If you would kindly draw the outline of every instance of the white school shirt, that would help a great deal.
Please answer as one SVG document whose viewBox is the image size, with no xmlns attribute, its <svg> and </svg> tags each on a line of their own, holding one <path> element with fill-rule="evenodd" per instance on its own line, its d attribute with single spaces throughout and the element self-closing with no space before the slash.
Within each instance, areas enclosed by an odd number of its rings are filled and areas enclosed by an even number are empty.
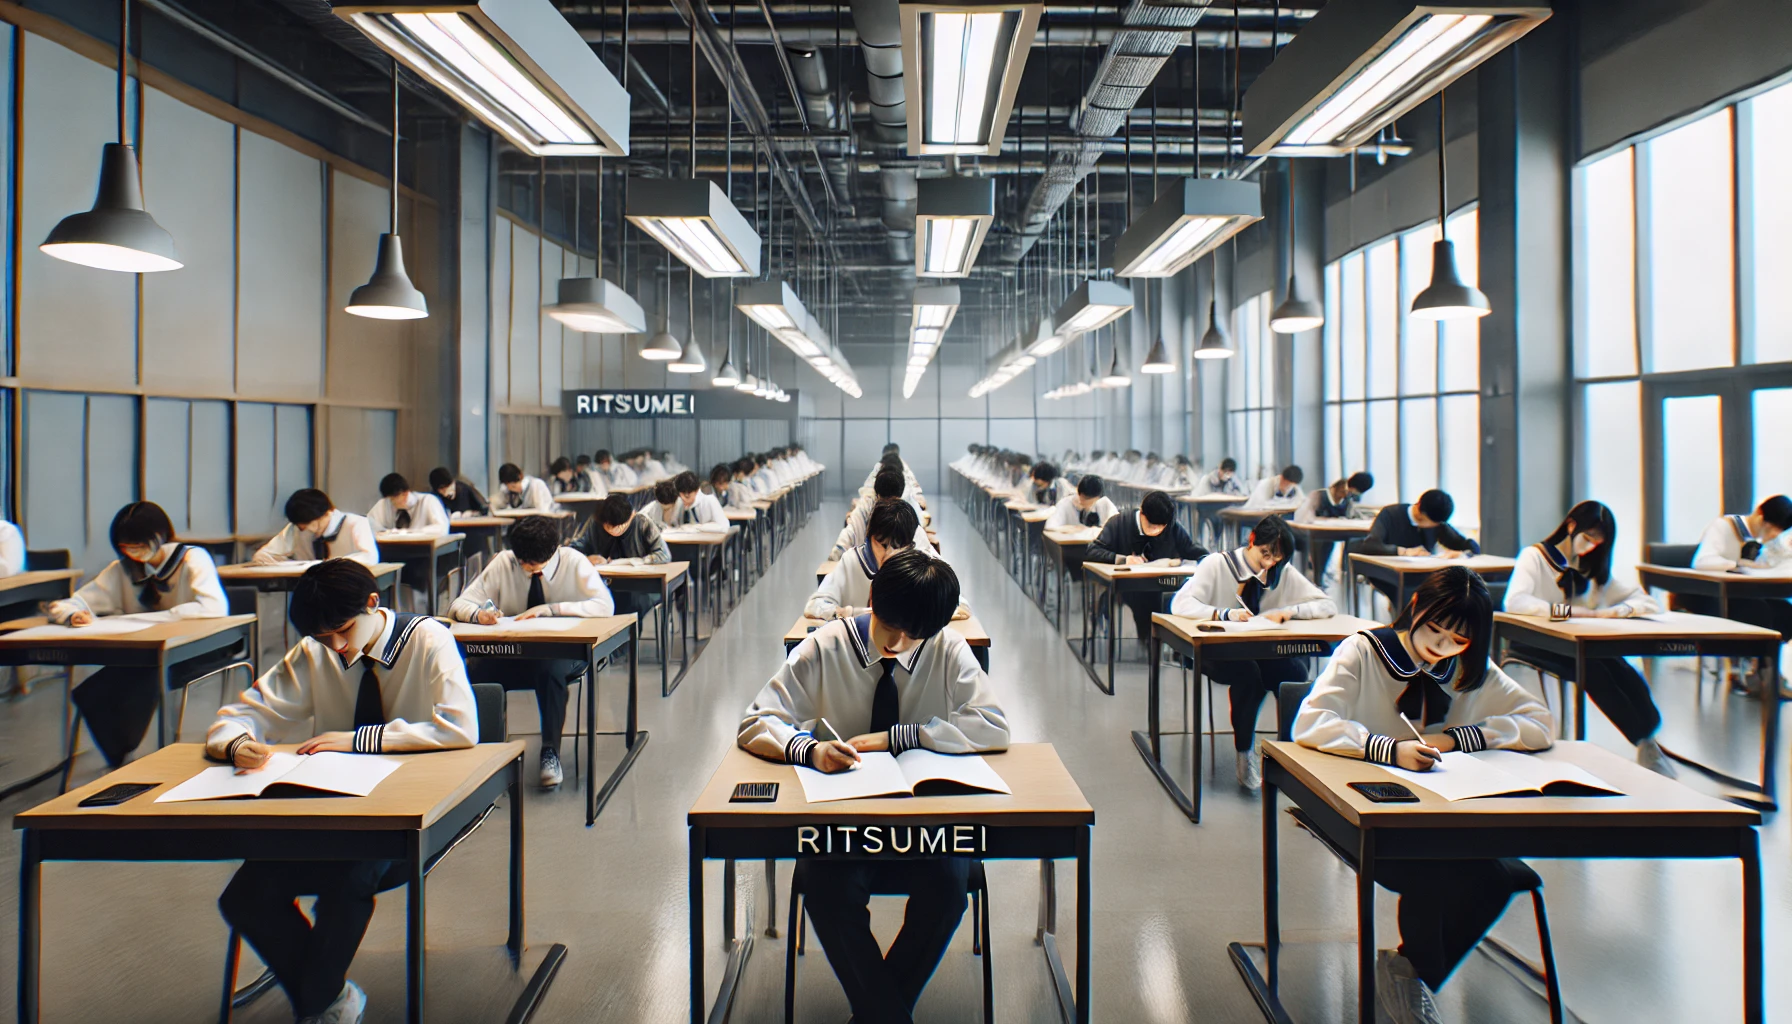
<svg viewBox="0 0 1792 1024">
<path fill-rule="evenodd" d="M 315 639 L 306 636 L 234 703 L 223 706 L 207 733 L 206 752 L 223 760 L 233 739 L 245 734 L 255 741 L 269 744 L 298 742 L 324 732 L 353 731 L 356 753 L 399 753 L 473 747 L 478 737 L 477 710 L 460 651 L 448 627 L 426 616 L 399 615 L 381 607 L 358 616 L 351 638 L 353 654 L 345 658 Z M 372 665 L 380 686 L 385 724 L 355 727 L 355 712 L 362 676 Z"/>
<path fill-rule="evenodd" d="M 575 469 L 573 479 L 569 482 L 563 483 L 554 477 L 544 479 L 552 496 L 556 498 L 566 494 L 589 494 L 600 498 L 608 496 L 608 489 L 600 473 L 588 470 L 581 476 Z"/>
<path fill-rule="evenodd" d="M 1200 478 L 1195 488 L 1195 495 L 1200 496 L 1213 494 L 1242 496 L 1245 492 L 1239 479 L 1236 474 L 1222 481 L 1219 477 L 1219 470 Z"/>
<path fill-rule="evenodd" d="M 526 475 L 522 478 L 523 491 L 514 494 L 505 486 L 501 484 L 489 495 L 494 510 L 527 509 L 545 513 L 554 511 L 555 507 L 551 492 L 544 481 L 534 476 Z"/>
<path fill-rule="evenodd" d="M 712 495 L 698 491 L 695 496 L 694 505 L 687 509 L 684 505 L 682 496 L 669 508 L 662 510 L 666 527 L 673 529 L 692 529 L 707 533 L 726 533 L 731 526 L 718 500 Z"/>
<path fill-rule="evenodd" d="M 1692 567 L 1699 570 L 1724 571 L 1737 568 L 1741 561 L 1741 551 L 1744 541 L 1755 538 L 1748 536 L 1744 516 L 1726 515 L 1716 519 L 1706 527 L 1694 555 Z M 1775 567 L 1792 560 L 1792 547 L 1788 543 L 1788 535 L 1783 533 L 1771 542 L 1763 543 L 1754 565 L 1765 567 Z"/>
<path fill-rule="evenodd" d="M 1293 485 L 1286 491 L 1277 491 L 1278 476 L 1272 475 L 1260 480 L 1242 507 L 1246 509 L 1253 509 L 1297 505 L 1303 498 L 1304 492 L 1298 484 Z"/>
<path fill-rule="evenodd" d="M 868 532 L 870 511 L 876 499 L 861 498 L 854 506 L 830 554 L 830 560 L 838 561 L 847 552 L 864 544 Z M 914 543 L 918 549 L 937 557 L 938 553 L 928 538 L 925 525 L 918 525 L 915 532 Z"/>
<path fill-rule="evenodd" d="M 400 531 L 427 536 L 444 536 L 449 532 L 449 517 L 439 499 L 434 494 L 424 494 L 413 491 L 411 503 L 408 509 L 411 517 L 409 525 L 401 528 L 397 524 L 398 511 L 389 498 L 382 498 L 368 513 L 367 520 L 375 532 Z"/>
<path fill-rule="evenodd" d="M 810 733 L 822 717 L 844 737 L 865 734 L 871 727 L 873 698 L 882 674 L 882 659 L 869 638 L 869 614 L 825 624 L 799 642 L 746 710 L 736 733 L 739 747 L 765 758 L 806 765 L 815 741 Z M 891 753 L 921 748 L 947 754 L 1003 750 L 1009 745 L 1009 728 L 975 656 L 961 636 L 947 628 L 894 659 L 900 723 L 890 730 Z"/>
<path fill-rule="evenodd" d="M 850 608 L 860 612 L 868 610 L 872 583 L 878 571 L 868 540 L 846 551 L 836 565 L 822 581 L 805 606 L 804 613 L 808 618 L 831 619 L 838 608 Z M 957 609 L 960 613 L 969 614 L 968 600 L 961 577 L 961 591 Z"/>
<path fill-rule="evenodd" d="M 726 501 L 722 503 L 725 509 L 740 509 L 751 510 L 753 499 L 750 489 L 742 483 L 732 481 L 725 487 Z M 711 486 L 708 492 L 712 497 L 716 496 L 715 488 Z"/>
<path fill-rule="evenodd" d="M 0 578 L 9 577 L 25 571 L 27 558 L 24 539 L 21 532 L 16 525 L 0 519 Z"/>
<path fill-rule="evenodd" d="M 543 593 L 551 616 L 584 618 L 614 615 L 614 600 L 597 567 L 575 549 L 561 546 L 544 566 L 542 572 Z M 450 616 L 458 621 L 473 622 L 489 600 L 500 616 L 513 616 L 529 610 L 528 601 L 531 578 L 523 569 L 512 551 L 507 550 L 498 554 L 451 605 Z"/>
<path fill-rule="evenodd" d="M 78 611 L 86 611 L 96 617 L 157 611 L 177 620 L 222 617 L 228 614 L 228 601 L 210 556 L 203 548 L 172 542 L 162 545 L 153 563 L 141 564 L 115 560 L 69 598 L 52 602 L 47 610 L 51 622 L 62 623 Z M 156 608 L 147 607 L 140 601 L 140 592 L 148 578 L 156 579 L 160 593 Z"/>
<path fill-rule="evenodd" d="M 607 478 L 610 486 L 614 488 L 624 488 L 634 486 L 637 481 L 632 469 L 622 462 L 613 460 L 609 468 L 601 471 Z"/>
<path fill-rule="evenodd" d="M 1258 613 L 1288 609 L 1296 620 L 1327 618 L 1337 614 L 1336 603 L 1306 577 L 1284 562 L 1272 570 L 1276 582 L 1270 584 L 1270 573 L 1255 573 L 1250 570 L 1243 547 L 1232 551 L 1214 552 L 1201 559 L 1195 570 L 1176 592 L 1171 605 L 1172 615 L 1201 619 L 1231 621 L 1233 610 L 1248 609 L 1239 591 L 1248 581 L 1254 579 L 1262 586 Z"/>
<path fill-rule="evenodd" d="M 1663 610 L 1657 601 L 1634 581 L 1613 574 L 1605 586 L 1589 579 L 1585 593 L 1570 596 L 1559 581 L 1567 565 L 1558 548 L 1540 543 L 1528 547 L 1520 553 L 1506 587 L 1502 610 L 1515 614 L 1534 616 L 1550 616 L 1558 604 L 1587 609 L 1618 609 L 1625 616 L 1654 614 Z"/>
<path fill-rule="evenodd" d="M 1549 708 L 1496 666 L 1490 664 L 1480 687 L 1466 692 L 1455 691 L 1449 682 L 1457 670 L 1455 657 L 1435 666 L 1415 665 L 1390 626 L 1353 635 L 1341 642 L 1298 711 L 1291 734 L 1301 746 L 1390 765 L 1397 741 L 1413 737 L 1400 718 L 1397 702 L 1409 685 L 1441 688 L 1452 700 L 1441 722 L 1415 723 L 1422 733 L 1442 725 L 1464 752 L 1486 749 L 1541 750 L 1552 745 L 1555 728 Z"/>
<path fill-rule="evenodd" d="M 271 564 L 288 560 L 305 561 L 317 560 L 313 542 L 319 538 L 326 540 L 329 558 L 345 557 L 371 566 L 380 560 L 373 530 L 368 518 L 334 509 L 322 534 L 301 529 L 290 523 L 259 549 L 253 559 L 254 564 Z"/>
<path fill-rule="evenodd" d="M 1092 513 L 1098 521 L 1093 525 L 1098 527 L 1104 525 L 1110 517 L 1118 514 L 1118 510 L 1114 503 L 1105 495 L 1099 496 L 1087 513 L 1077 508 L 1075 502 L 1075 495 L 1071 494 L 1060 500 L 1053 508 L 1051 516 L 1046 520 L 1044 528 L 1048 529 L 1084 527 L 1088 525 L 1083 518 Z"/>
</svg>

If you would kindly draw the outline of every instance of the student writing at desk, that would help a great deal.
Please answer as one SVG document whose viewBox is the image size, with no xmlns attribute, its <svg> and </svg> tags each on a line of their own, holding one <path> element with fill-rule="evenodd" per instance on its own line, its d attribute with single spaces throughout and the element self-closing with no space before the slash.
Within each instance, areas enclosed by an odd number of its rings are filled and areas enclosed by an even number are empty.
<svg viewBox="0 0 1792 1024">
<path fill-rule="evenodd" d="M 455 475 L 446 467 L 438 466 L 430 472 L 430 487 L 451 517 L 490 515 L 490 507 L 483 494 L 465 477 Z"/>
<path fill-rule="evenodd" d="M 1310 580 L 1287 567 L 1295 545 L 1292 531 L 1281 515 L 1269 514 L 1252 529 L 1244 548 L 1207 555 L 1172 598 L 1171 614 L 1203 620 L 1243 622 L 1260 617 L 1276 622 L 1336 616 L 1336 604 Z M 1216 660 L 1203 662 L 1203 673 L 1228 687 L 1239 784 L 1250 791 L 1261 789 L 1261 764 L 1255 740 L 1256 721 L 1263 699 L 1283 683 L 1307 679 L 1306 662 L 1289 657 L 1253 660 Z"/>
<path fill-rule="evenodd" d="M 1137 510 L 1126 509 L 1108 520 L 1097 537 L 1086 550 L 1085 562 L 1135 565 L 1162 560 L 1173 564 L 1198 561 L 1209 553 L 1194 541 L 1175 518 L 1174 504 L 1164 492 L 1154 491 L 1147 494 Z M 1150 615 L 1162 610 L 1162 594 L 1146 591 L 1127 593 L 1124 600 L 1133 613 L 1140 638 L 1149 638 L 1151 634 Z"/>
<path fill-rule="evenodd" d="M 181 544 L 166 512 L 153 502 L 135 502 L 120 509 L 110 525 L 109 539 L 118 558 L 67 599 L 51 603 L 47 613 L 52 622 L 73 627 L 87 626 L 101 617 L 159 612 L 167 619 L 221 618 L 229 613 L 226 597 L 212 560 L 203 548 Z M 75 687 L 71 695 L 96 745 L 109 765 L 116 767 L 141 743 L 161 701 L 160 672 L 154 667 L 109 666 L 99 670 Z M 240 656 L 236 651 L 226 649 L 179 663 L 168 674 L 169 687 L 179 687 Z"/>
<path fill-rule="evenodd" d="M 1276 476 L 1266 478 L 1258 483 L 1242 506 L 1245 510 L 1299 505 L 1304 493 L 1300 485 L 1304 478 L 1304 473 L 1298 465 L 1288 465 Z"/>
<path fill-rule="evenodd" d="M 293 492 L 286 502 L 284 512 L 289 524 L 257 551 L 252 560 L 254 564 L 273 564 L 285 561 L 310 561 L 345 557 L 371 565 L 380 561 L 373 529 L 365 517 L 336 509 L 328 495 L 314 487 Z"/>
<path fill-rule="evenodd" d="M 1004 750 L 1010 741 L 1005 716 L 994 700 L 985 676 L 964 640 L 946 627 L 960 601 L 957 576 L 945 561 L 911 549 L 894 552 L 879 571 L 867 613 L 825 624 L 800 642 L 746 711 L 736 736 L 739 746 L 762 757 L 830 772 L 849 770 L 863 751 L 898 753 L 917 747 L 948 754 Z M 918 998 L 943 956 L 964 913 L 970 858 L 917 858 L 888 861 L 810 859 L 799 861 L 807 914 L 860 1024 L 909 1024 Z M 885 955 L 870 928 L 868 901 L 872 892 L 908 894 L 904 926 Z M 811 731 L 823 718 L 846 740 L 818 740 Z"/>
<path fill-rule="evenodd" d="M 1236 475 L 1237 467 L 1235 459 L 1228 457 L 1222 460 L 1218 468 L 1201 479 L 1193 491 L 1197 496 L 1212 495 L 1224 495 L 1245 496 L 1245 490 Z"/>
<path fill-rule="evenodd" d="M 1068 482 L 1061 476 L 1057 467 L 1050 462 L 1042 460 L 1032 466 L 1029 477 L 1016 492 L 1015 496 L 1018 501 L 1041 507 L 1052 507 L 1068 494 L 1069 488 Z"/>
<path fill-rule="evenodd" d="M 694 472 L 683 470 L 671 481 L 676 498 L 668 511 L 667 526 L 678 529 L 690 529 L 711 533 L 726 533 L 731 527 L 718 500 L 713 496 L 702 492 L 699 479 Z"/>
<path fill-rule="evenodd" d="M 398 531 L 427 536 L 445 536 L 449 531 L 448 513 L 434 496 L 414 492 L 405 477 L 397 473 L 390 473 L 381 480 L 379 486 L 382 497 L 369 512 L 367 518 L 375 532 Z"/>
<path fill-rule="evenodd" d="M 674 512 L 678 499 L 676 487 L 672 480 L 663 480 L 653 485 L 654 498 L 640 509 L 640 515 L 657 526 L 664 528 L 672 525 Z"/>
<path fill-rule="evenodd" d="M 1324 487 L 1310 491 L 1294 514 L 1294 522 L 1304 524 L 1326 519 L 1351 519 L 1360 517 L 1358 503 L 1361 496 L 1374 487 L 1374 478 L 1369 472 L 1359 472 Z M 1335 543 L 1313 539 L 1311 543 L 1310 563 L 1317 578 L 1325 578 Z"/>
<path fill-rule="evenodd" d="M 716 499 L 723 509 L 743 510 L 752 508 L 753 498 L 748 488 L 741 484 L 736 483 L 733 465 L 728 463 L 719 463 L 711 468 L 708 478 L 709 494 Z"/>
<path fill-rule="evenodd" d="M 805 606 L 804 615 L 817 619 L 850 618 L 864 613 L 881 566 L 893 553 L 915 547 L 915 539 L 920 523 L 911 505 L 899 499 L 880 499 L 869 517 L 864 543 L 848 550 L 820 584 Z M 953 618 L 968 618 L 970 613 L 967 601 L 961 591 Z"/>
<path fill-rule="evenodd" d="M 907 496 L 909 492 L 900 470 L 884 465 L 875 476 L 873 483 L 873 495 L 869 498 L 861 497 L 854 505 L 827 559 L 838 562 L 850 551 L 864 543 L 872 510 L 877 503 L 885 499 L 901 499 L 917 509 L 917 527 L 914 542 L 917 549 L 937 555 L 919 522 L 919 507 Z"/>
<path fill-rule="evenodd" d="M 596 483 L 588 473 L 580 472 L 566 456 L 557 457 L 550 465 L 547 482 L 551 495 L 596 493 L 601 496 L 607 495 L 607 490 Z"/>
<path fill-rule="evenodd" d="M 449 629 L 427 616 L 398 614 L 379 607 L 375 580 L 364 564 L 334 558 L 307 569 L 294 587 L 288 619 L 304 638 L 234 703 L 222 707 L 206 738 L 206 755 L 249 772 L 266 764 L 272 744 L 300 742 L 299 754 L 327 751 L 387 754 L 472 747 L 478 734 L 476 706 L 459 651 Z M 218 900 L 223 917 L 246 939 L 280 982 L 301 1024 L 360 1024 L 367 997 L 346 975 L 374 911 L 376 894 L 407 883 L 405 865 L 395 861 L 247 861 L 243 864 Z M 307 894 L 317 898 L 309 921 L 294 900 Z"/>
<path fill-rule="evenodd" d="M 538 478 L 524 474 L 520 467 L 512 463 L 505 463 L 499 467 L 499 488 L 493 495 L 493 510 L 524 509 L 539 512 L 553 511 L 554 506 L 552 496 L 546 484 Z"/>
<path fill-rule="evenodd" d="M 1578 617 L 1623 618 L 1660 612 L 1661 606 L 1632 580 L 1613 575 L 1611 564 L 1617 528 L 1610 508 L 1594 500 L 1575 504 L 1561 524 L 1546 539 L 1520 552 L 1506 588 L 1504 610 L 1514 614 L 1563 619 Z M 1586 679 L 1577 680 L 1587 695 L 1636 748 L 1638 764 L 1671 778 L 1678 774 L 1654 738 L 1662 721 L 1645 678 L 1623 658 L 1593 658 L 1586 661 Z M 1543 666 L 1564 678 L 1573 678 L 1574 658 L 1563 658 Z M 1528 654 L 1527 659 L 1537 660 L 1542 654 Z"/>
<path fill-rule="evenodd" d="M 1424 492 L 1411 505 L 1391 504 L 1381 509 L 1372 523 L 1369 534 L 1358 545 L 1357 549 L 1361 554 L 1388 556 L 1433 556 L 1451 558 L 1480 553 L 1479 545 L 1450 526 L 1448 522 L 1454 511 L 1454 499 L 1443 490 L 1432 489 Z M 1372 579 L 1371 584 L 1391 602 L 1397 598 L 1392 586 Z"/>
<path fill-rule="evenodd" d="M 527 517 L 514 524 L 506 538 L 508 549 L 497 556 L 451 605 L 450 616 L 457 621 L 494 625 L 501 615 L 523 620 L 546 616 L 586 618 L 614 615 L 614 600 L 597 569 L 575 549 L 560 546 L 560 524 L 545 517 Z M 588 668 L 584 659 L 474 659 L 467 669 L 471 682 L 497 682 L 509 688 L 534 688 L 541 722 L 540 785 L 547 789 L 563 782 L 563 771 L 557 752 L 562 737 L 569 683 Z"/>
<path fill-rule="evenodd" d="M 1291 734 L 1301 746 L 1414 771 L 1430 770 L 1445 751 L 1540 750 L 1551 746 L 1555 728 L 1548 708 L 1487 659 L 1493 633 L 1491 596 L 1480 576 L 1463 566 L 1450 566 L 1427 577 L 1393 625 L 1356 634 L 1340 643 L 1299 711 Z M 1438 1024 L 1441 1019 L 1432 997 L 1497 920 L 1528 870 L 1520 861 L 1494 859 L 1437 861 L 1378 859 L 1375 882 L 1399 894 L 1400 948 L 1378 952 L 1376 998 L 1395 1020 L 1413 1024 Z"/>
<path fill-rule="evenodd" d="M 1792 499 L 1780 494 L 1765 500 L 1749 515 L 1724 515 L 1707 526 L 1694 555 L 1692 568 L 1720 572 L 1751 568 L 1760 569 L 1792 568 L 1792 505 Z M 1779 632 L 1783 640 L 1792 639 L 1792 604 L 1783 599 L 1731 598 L 1726 617 Z M 1679 599 L 1687 611 L 1714 616 L 1721 615 L 1721 603 L 1717 598 L 1683 594 Z M 1769 675 L 1769 665 L 1758 662 L 1739 685 L 1745 692 L 1757 693 Z M 1782 685 L 1782 697 L 1792 696 Z"/>
<path fill-rule="evenodd" d="M 1044 529 L 1087 528 L 1099 528 L 1119 512 L 1113 501 L 1105 496 L 1103 481 L 1098 475 L 1086 474 L 1079 480 L 1074 491 L 1061 499 L 1053 507 L 1052 514 L 1045 522 Z"/>
<path fill-rule="evenodd" d="M 613 493 L 599 503 L 595 513 L 570 545 L 585 556 L 594 565 L 624 565 L 663 564 L 671 561 L 669 549 L 658 526 L 632 509 L 625 495 Z M 643 614 L 658 603 L 658 595 L 641 592 L 625 592 L 614 595 L 618 614 Z"/>
<path fill-rule="evenodd" d="M 636 481 L 635 475 L 626 465 L 615 459 L 609 450 L 603 449 L 594 453 L 593 463 L 597 471 L 609 488 L 622 488 L 635 486 Z"/>
</svg>

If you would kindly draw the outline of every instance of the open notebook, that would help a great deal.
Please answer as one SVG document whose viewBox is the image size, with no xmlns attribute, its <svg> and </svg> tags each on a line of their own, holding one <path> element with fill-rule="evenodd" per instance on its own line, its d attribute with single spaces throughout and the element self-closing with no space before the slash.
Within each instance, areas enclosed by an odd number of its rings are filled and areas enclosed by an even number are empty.
<svg viewBox="0 0 1792 1024">
<path fill-rule="evenodd" d="M 301 755 L 275 751 L 262 769 L 244 774 L 229 765 L 207 768 L 157 798 L 158 803 L 269 796 L 316 796 L 326 794 L 368 796 L 386 778 L 401 766 L 401 760 L 385 757 L 335 752 Z"/>
<path fill-rule="evenodd" d="M 946 755 L 919 748 L 894 756 L 886 752 L 862 752 L 860 766 L 852 771 L 829 774 L 800 766 L 795 769 L 808 803 L 814 803 L 883 796 L 920 796 L 959 793 L 966 789 L 1009 794 L 1010 788 L 981 755 Z"/>
<path fill-rule="evenodd" d="M 1427 772 L 1414 772 L 1383 765 L 1383 769 L 1409 785 L 1425 789 L 1449 801 L 1495 796 L 1533 795 L 1564 796 L 1624 795 L 1622 791 L 1576 765 L 1510 750 L 1486 750 L 1474 753 L 1447 752 L 1439 765 Z"/>
<path fill-rule="evenodd" d="M 1262 616 L 1257 616 L 1242 622 L 1208 620 L 1197 623 L 1195 627 L 1196 632 L 1211 633 L 1243 633 L 1288 631 L 1288 627 L 1284 624 Z"/>
</svg>

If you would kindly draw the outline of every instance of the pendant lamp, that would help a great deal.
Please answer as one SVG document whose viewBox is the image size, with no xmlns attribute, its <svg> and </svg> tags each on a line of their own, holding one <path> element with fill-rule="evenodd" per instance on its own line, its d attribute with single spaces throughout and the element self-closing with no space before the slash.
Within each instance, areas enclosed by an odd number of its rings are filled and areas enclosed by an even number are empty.
<svg viewBox="0 0 1792 1024">
<path fill-rule="evenodd" d="M 396 320 L 426 318 L 428 313 L 425 297 L 410 281 L 404 265 L 401 239 L 398 233 L 399 118 L 399 88 L 398 65 L 395 60 L 392 65 L 391 95 L 392 105 L 392 138 L 389 216 L 389 231 L 380 237 L 374 272 L 367 283 L 353 290 L 345 310 L 349 314 L 373 319 Z"/>
<path fill-rule="evenodd" d="M 1324 324 L 1324 310 L 1306 291 L 1300 282 L 1296 261 L 1294 162 L 1287 160 L 1287 188 L 1288 248 L 1289 274 L 1283 300 L 1271 313 L 1268 327 L 1276 333 L 1293 335 L 1319 328 Z"/>
<path fill-rule="evenodd" d="M 1132 382 L 1130 377 L 1126 372 L 1119 358 L 1119 350 L 1118 337 L 1113 338 L 1113 349 L 1109 367 L 1107 371 L 1101 378 L 1099 384 L 1105 388 L 1121 388 L 1130 387 Z"/>
<path fill-rule="evenodd" d="M 1193 355 L 1198 359 L 1222 359 L 1229 358 L 1234 354 L 1227 337 L 1217 317 L 1217 295 L 1218 285 L 1217 256 L 1213 256 L 1209 316 L 1209 325 Z"/>
<path fill-rule="evenodd" d="M 1490 302 L 1483 292 L 1462 280 L 1457 267 L 1453 244 L 1447 238 L 1448 198 L 1444 93 L 1438 92 L 1439 240 L 1434 244 L 1431 283 L 1415 297 L 1411 311 L 1413 317 L 1420 320 L 1443 321 L 1481 318 L 1492 312 Z"/>
<path fill-rule="evenodd" d="M 1160 375 L 1174 372 L 1176 365 L 1168 353 L 1164 340 L 1160 323 L 1156 337 L 1140 369 L 1142 373 L 1150 375 Z M 1154 310 L 1161 322 L 1161 310 Z"/>
<path fill-rule="evenodd" d="M 612 334 L 638 334 L 646 331 L 646 321 L 642 308 L 625 289 L 604 278 L 602 229 L 603 225 L 603 177 L 600 163 L 597 179 L 596 245 L 595 271 L 594 275 L 559 279 L 557 287 L 557 301 L 542 307 L 549 316 L 569 329 L 585 333 Z M 578 178 L 575 170 L 574 225 L 578 220 Z"/>
<path fill-rule="evenodd" d="M 734 388 L 740 381 L 740 374 L 732 362 L 731 354 L 725 356 L 724 361 L 716 371 L 711 382 L 713 387 L 720 388 Z"/>
<path fill-rule="evenodd" d="M 708 367 L 700 347 L 694 337 L 685 343 L 680 356 L 669 362 L 667 368 L 670 372 L 684 374 L 695 374 L 704 372 Z"/>
<path fill-rule="evenodd" d="M 653 361 L 669 362 L 678 359 L 683 355 L 685 348 L 664 326 L 662 330 L 653 335 L 643 347 L 640 353 L 641 357 Z"/>
</svg>

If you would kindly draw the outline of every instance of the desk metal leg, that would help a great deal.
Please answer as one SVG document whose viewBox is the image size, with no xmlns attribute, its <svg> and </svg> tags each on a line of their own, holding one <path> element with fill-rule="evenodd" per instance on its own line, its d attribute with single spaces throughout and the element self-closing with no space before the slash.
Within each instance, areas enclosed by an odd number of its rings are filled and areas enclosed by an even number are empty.
<svg viewBox="0 0 1792 1024">
<path fill-rule="evenodd" d="M 1743 880 L 1743 987 L 1745 1023 L 1760 1024 L 1765 1021 L 1762 898 L 1758 832 L 1753 828 L 1743 828 L 1740 839 Z"/>
<path fill-rule="evenodd" d="M 663 580 L 661 586 L 661 599 L 658 611 L 658 630 L 657 645 L 660 663 L 662 690 L 662 696 L 669 696 L 671 689 L 669 682 L 669 647 L 667 635 L 670 627 L 669 603 L 669 592 Z"/>
<path fill-rule="evenodd" d="M 1104 692 L 1112 696 L 1115 692 L 1115 674 L 1119 643 L 1123 632 L 1123 627 L 1118 617 L 1120 584 L 1115 580 L 1107 588 L 1108 625 L 1107 676 L 1107 684 Z"/>
<path fill-rule="evenodd" d="M 1376 958 L 1375 935 L 1375 833 L 1373 829 L 1363 827 L 1358 834 L 1357 910 L 1359 919 L 1358 970 L 1359 1023 L 1367 1024 L 1376 1020 L 1375 962 Z"/>
<path fill-rule="evenodd" d="M 519 964 L 524 946 L 524 817 L 522 784 L 523 764 L 520 755 L 509 767 L 511 776 L 507 794 L 510 802 L 509 897 L 509 930 L 506 943 L 514 964 Z"/>
<path fill-rule="evenodd" d="M 703 855 L 705 828 L 693 825 L 689 830 L 688 873 L 689 954 L 690 988 L 689 999 L 691 1024 L 704 1024 L 706 997 L 703 942 L 704 924 L 704 900 Z"/>
<path fill-rule="evenodd" d="M 1178 808 L 1194 823 L 1200 822 L 1203 782 L 1204 736 L 1200 728 L 1204 690 L 1201 678 L 1201 646 L 1193 645 L 1194 675 L 1194 724 L 1186 731 L 1192 742 L 1192 791 L 1186 793 L 1161 758 L 1161 737 L 1162 643 L 1154 634 L 1147 647 L 1147 676 L 1148 728 L 1146 732 L 1132 731 L 1132 739 L 1135 747 Z"/>
<path fill-rule="evenodd" d="M 1233 942 L 1228 945 L 1228 953 L 1269 1024 L 1291 1024 L 1290 1019 L 1280 1004 L 1278 990 L 1280 940 L 1278 847 L 1277 838 L 1278 791 L 1274 782 L 1266 777 L 1261 794 L 1263 885 L 1265 940 L 1262 946 L 1264 961 L 1261 971 L 1252 954 L 1255 944 Z"/>
<path fill-rule="evenodd" d="M 407 963 L 407 1024 L 422 1024 L 424 1017 L 425 962 L 426 942 L 425 913 L 426 906 L 425 883 L 425 856 L 421 846 L 422 832 L 411 832 L 407 840 L 410 875 L 407 897 L 406 959 Z"/>
<path fill-rule="evenodd" d="M 36 830 L 26 829 L 21 832 L 21 851 L 19 919 L 18 1018 L 20 1024 L 37 1024 L 39 1016 L 39 969 L 41 949 L 41 850 Z"/>
<path fill-rule="evenodd" d="M 439 556 L 433 553 L 427 560 L 429 565 L 428 580 L 429 589 L 425 602 L 426 612 L 432 616 L 438 614 Z"/>
<path fill-rule="evenodd" d="M 1091 827 L 1085 826 L 1078 831 L 1077 848 L 1077 900 L 1078 958 L 1075 1003 L 1075 1017 L 1077 1024 L 1088 1024 L 1091 1018 L 1092 940 L 1092 842 Z"/>
<path fill-rule="evenodd" d="M 587 811 L 586 826 L 591 826 L 651 738 L 647 731 L 638 729 L 638 657 L 639 637 L 638 622 L 629 627 L 628 689 L 625 727 L 622 734 L 625 739 L 625 752 L 600 789 L 595 789 L 595 753 L 597 689 L 597 674 L 595 662 L 588 662 L 587 680 L 590 691 L 586 717 L 587 753 L 586 792 Z"/>
</svg>

